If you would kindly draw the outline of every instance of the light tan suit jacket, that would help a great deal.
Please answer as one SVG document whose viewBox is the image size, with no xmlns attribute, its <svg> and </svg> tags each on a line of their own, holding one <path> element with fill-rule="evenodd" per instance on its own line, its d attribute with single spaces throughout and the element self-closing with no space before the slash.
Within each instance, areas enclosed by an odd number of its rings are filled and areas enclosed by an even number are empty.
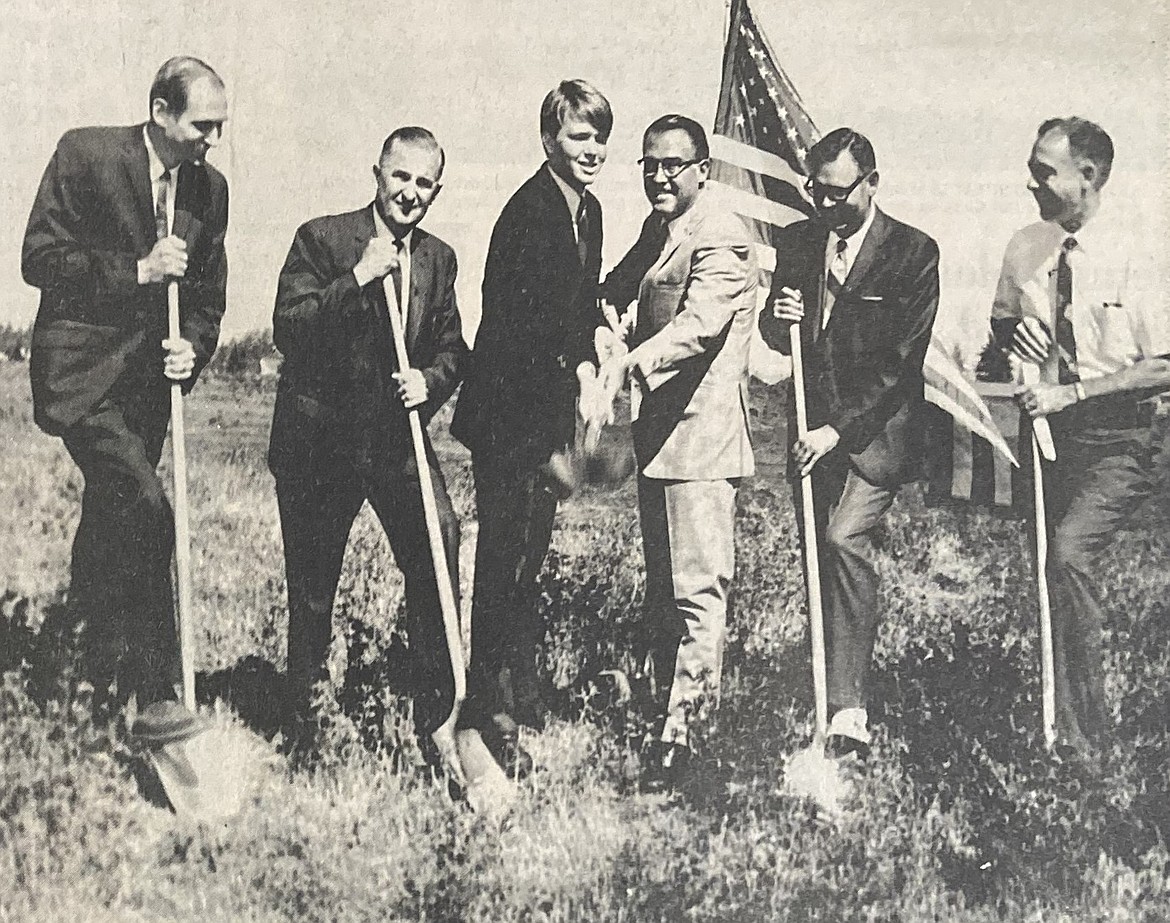
<svg viewBox="0 0 1170 923">
<path fill-rule="evenodd" d="M 641 279 L 630 359 L 638 405 L 633 434 L 640 469 L 646 477 L 673 480 L 712 480 L 745 477 L 755 473 L 748 421 L 748 354 L 753 329 L 759 273 L 751 241 L 740 218 L 719 206 L 707 192 L 701 192 L 694 205 L 671 227 L 660 255 Z M 654 214 L 643 228 L 643 238 L 663 232 Z M 646 250 L 637 243 L 630 254 Z"/>
</svg>

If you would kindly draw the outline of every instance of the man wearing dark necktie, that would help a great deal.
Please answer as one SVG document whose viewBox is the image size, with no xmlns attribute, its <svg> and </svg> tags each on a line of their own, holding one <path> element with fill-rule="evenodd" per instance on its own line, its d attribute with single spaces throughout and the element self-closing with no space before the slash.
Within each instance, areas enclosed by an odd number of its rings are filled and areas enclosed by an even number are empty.
<svg viewBox="0 0 1170 923">
<path fill-rule="evenodd" d="M 593 333 L 604 321 L 596 299 L 602 247 L 601 205 L 588 190 L 604 164 L 613 118 L 608 100 L 584 80 L 566 80 L 549 93 L 541 106 L 540 134 L 547 161 L 511 196 L 492 231 L 483 280 L 482 318 L 475 340 L 472 365 L 457 405 L 450 431 L 471 450 L 478 523 L 468 700 L 462 713 L 465 723 L 477 727 L 502 764 L 515 767 L 517 724 L 543 727 L 545 712 L 536 672 L 537 646 L 545 631 L 537 606 L 537 579 L 549 548 L 557 504 L 567 487 L 559 461 L 574 436 L 578 364 L 594 359 Z"/>
<path fill-rule="evenodd" d="M 289 605 L 287 730 L 293 748 L 311 743 L 311 708 L 315 683 L 323 678 L 331 632 L 331 613 L 350 527 L 367 499 L 385 531 L 396 562 L 405 575 L 406 618 L 413 669 L 415 726 L 425 758 L 438 761 L 430 736 L 451 712 L 453 684 L 407 413 L 417 407 L 425 425 L 456 389 L 468 358 L 455 297 L 456 259 L 450 247 L 418 226 L 439 193 L 445 154 L 426 128 L 399 128 L 386 139 L 374 172 L 378 191 L 373 203 L 356 211 L 316 218 L 299 227 L 279 277 L 274 318 L 274 341 L 284 356 L 271 433 L 269 465 L 275 477 L 284 543 Z M 453 589 L 458 593 L 459 528 L 436 456 L 426 445 Z M 403 315 L 410 368 L 399 369 L 392 337 L 390 311 Z"/>
<path fill-rule="evenodd" d="M 923 401 L 923 364 L 939 299 L 938 246 L 928 235 L 885 214 L 874 203 L 879 178 L 872 144 L 860 133 L 842 127 L 823 137 L 808 154 L 809 191 L 818 216 L 789 226 L 776 235 L 777 264 L 769 303 L 760 315 L 760 333 L 771 348 L 788 353 L 790 324 L 800 323 L 809 433 L 797 441 L 793 403 L 789 411 L 789 477 L 812 473 L 816 536 L 820 547 L 830 721 L 827 744 L 830 756 L 868 752 L 869 671 L 879 623 L 875 533 L 902 484 L 916 475 L 922 458 L 921 429 L 914 418 Z M 801 511 L 800 488 L 796 487 L 796 508 Z"/>
<path fill-rule="evenodd" d="M 1052 622 L 1058 754 L 1093 772 L 1108 723 L 1101 644 L 1106 615 L 1097 591 L 1096 559 L 1148 495 L 1158 446 L 1153 440 L 1151 395 L 1170 387 L 1170 323 L 1164 293 L 1148 279 L 1143 243 L 1130 227 L 1102 206 L 1102 189 L 1111 174 L 1114 150 L 1110 137 L 1099 125 L 1077 117 L 1050 119 L 1041 125 L 1029 159 L 1029 189 L 1038 204 L 1041 220 L 1018 231 L 1008 244 L 992 311 L 992 331 L 998 343 L 1024 361 L 1040 364 L 1040 383 L 1019 389 L 1018 399 L 1033 417 L 1048 417 L 1057 458 L 1043 468 L 1049 540 L 1047 572 Z"/>
<path fill-rule="evenodd" d="M 70 620 L 84 624 L 87 678 L 94 684 L 96 705 L 106 702 L 116 681 L 116 702 L 135 695 L 139 707 L 174 700 L 180 675 L 170 576 L 173 529 L 172 513 L 156 471 L 169 421 L 169 382 L 178 381 L 188 391 L 214 351 L 224 310 L 227 268 L 224 247 L 228 209 L 227 182 L 204 158 L 220 139 L 228 108 L 223 82 L 207 64 L 188 56 L 164 62 L 150 87 L 150 120 L 136 126 L 79 128 L 63 135 L 45 172 L 31 212 L 23 244 L 22 269 L 25 281 L 41 290 L 30 367 L 35 419 L 44 430 L 60 437 L 85 478 L 82 513 L 74 542 L 68 604 Z M 167 286 L 178 281 L 181 318 L 181 337 L 168 339 Z"/>
</svg>

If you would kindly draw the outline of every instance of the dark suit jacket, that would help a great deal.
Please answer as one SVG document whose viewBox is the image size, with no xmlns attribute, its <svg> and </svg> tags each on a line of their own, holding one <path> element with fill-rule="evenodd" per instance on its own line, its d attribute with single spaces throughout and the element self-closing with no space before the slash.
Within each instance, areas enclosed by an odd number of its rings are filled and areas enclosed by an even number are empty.
<svg viewBox="0 0 1170 923">
<path fill-rule="evenodd" d="M 918 413 L 923 400 L 922 367 L 937 309 L 939 294 L 937 243 L 923 233 L 878 211 L 832 310 L 827 328 L 820 332 L 820 309 L 826 269 L 825 252 L 829 230 L 812 221 L 802 221 L 780 230 L 775 237 L 777 263 L 773 281 L 772 298 L 785 286 L 802 291 L 806 312 L 801 331 L 810 429 L 829 424 L 841 435 L 840 445 L 867 481 L 888 487 L 915 476 L 923 453 Z M 772 316 L 771 299 L 760 315 L 760 333 L 770 348 L 789 353 L 788 325 Z"/>
<path fill-rule="evenodd" d="M 407 414 L 391 375 L 398 370 L 383 282 L 379 279 L 360 289 L 352 271 L 375 232 L 372 205 L 357 211 L 314 219 L 299 227 L 279 278 L 273 324 L 275 344 L 284 356 L 270 440 L 269 464 L 274 473 L 312 474 L 342 458 L 363 467 L 394 459 L 413 460 Z M 451 395 L 465 371 L 468 349 L 463 339 L 455 295 L 456 257 L 449 245 L 416 227 L 410 238 L 411 278 L 407 318 L 407 347 L 412 366 L 420 370 L 428 383 L 429 399 L 419 410 L 425 424 Z"/>
<path fill-rule="evenodd" d="M 90 412 L 114 388 L 166 390 L 160 343 L 167 333 L 166 284 L 138 285 L 137 261 L 148 254 L 156 242 L 154 206 L 142 125 L 123 127 L 96 127 L 71 130 L 61 138 L 45 172 L 30 215 L 22 249 L 22 272 L 26 283 L 41 289 L 41 302 L 34 329 L 30 369 L 36 422 L 47 431 L 58 434 Z M 196 375 L 214 353 L 225 304 L 227 266 L 224 245 L 228 214 L 227 182 L 212 166 L 185 164 L 179 169 L 174 231 L 188 241 L 188 275 L 180 283 L 181 331 L 196 349 Z"/>
<path fill-rule="evenodd" d="M 482 290 L 482 319 L 476 338 L 471 369 L 458 402 L 451 433 L 474 453 L 517 458 L 538 465 L 572 438 L 577 387 L 575 368 L 582 360 L 594 360 L 593 331 L 603 320 L 597 305 L 597 283 L 601 266 L 602 220 L 600 203 L 586 190 L 584 197 L 591 232 L 584 265 L 580 261 L 568 206 L 547 165 L 543 165 L 508 201 L 495 226 L 489 247 Z"/>
</svg>

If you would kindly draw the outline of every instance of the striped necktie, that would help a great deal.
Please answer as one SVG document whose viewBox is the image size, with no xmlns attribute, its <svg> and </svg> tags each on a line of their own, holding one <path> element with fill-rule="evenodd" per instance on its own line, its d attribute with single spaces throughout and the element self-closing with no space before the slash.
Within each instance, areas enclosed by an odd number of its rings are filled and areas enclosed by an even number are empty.
<svg viewBox="0 0 1170 923">
<path fill-rule="evenodd" d="M 155 203 L 155 223 L 157 239 L 161 240 L 169 235 L 169 229 L 168 210 L 167 206 L 171 179 L 171 174 L 170 170 L 164 170 L 158 182 L 158 188 Z"/>
</svg>

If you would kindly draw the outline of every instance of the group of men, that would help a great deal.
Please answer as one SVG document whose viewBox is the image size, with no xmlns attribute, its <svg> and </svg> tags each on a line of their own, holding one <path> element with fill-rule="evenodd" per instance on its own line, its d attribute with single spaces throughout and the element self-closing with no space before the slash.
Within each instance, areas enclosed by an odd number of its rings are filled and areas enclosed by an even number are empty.
<svg viewBox="0 0 1170 923">
<path fill-rule="evenodd" d="M 376 197 L 357 211 L 312 219 L 298 228 L 279 280 L 272 330 L 283 361 L 268 453 L 279 505 L 288 586 L 288 736 L 304 740 L 331 638 L 331 612 L 350 526 L 368 499 L 405 577 L 408 630 L 416 677 L 415 722 L 423 748 L 452 710 L 454 683 L 408 420 L 412 411 L 428 422 L 462 382 L 451 433 L 470 449 L 478 520 L 467 697 L 458 720 L 479 731 L 496 761 L 516 775 L 532 768 L 518 733 L 547 719 L 536 655 L 545 632 L 536 590 L 575 443 L 580 369 L 588 363 L 607 404 L 629 384 L 653 671 L 662 681 L 661 732 L 647 755 L 646 789 L 670 788 L 686 771 L 695 723 L 717 702 L 729 595 L 735 568 L 733 533 L 737 488 L 755 470 L 748 421 L 748 352 L 756 324 L 768 345 L 787 353 L 791 326 L 798 324 L 808 404 L 808 431 L 792 433 L 790 476 L 813 478 L 816 536 L 822 547 L 832 755 L 868 751 L 868 672 L 879 621 L 874 532 L 902 484 L 915 477 L 922 458 L 922 366 L 939 300 L 938 248 L 933 239 L 877 209 L 878 169 L 870 141 L 848 128 L 830 132 L 809 151 L 807 191 L 817 214 L 778 233 L 773 288 L 757 321 L 759 269 L 747 228 L 709 192 L 710 153 L 704 128 L 684 115 L 664 115 L 645 128 L 640 164 L 650 211 L 636 242 L 602 282 L 602 208 L 589 189 L 603 167 L 614 117 L 607 99 L 585 81 L 569 79 L 551 90 L 540 109 L 540 136 L 547 159 L 508 201 L 492 233 L 483 282 L 482 319 L 472 352 L 464 340 L 455 296 L 456 258 L 450 247 L 418 226 L 441 190 L 445 153 L 429 130 L 405 126 L 388 135 L 374 169 Z M 166 431 L 168 382 L 190 387 L 214 350 L 225 305 L 227 190 L 222 176 L 204 161 L 228 118 L 223 82 L 204 62 L 183 56 L 164 63 L 151 88 L 149 121 L 130 128 L 82 128 L 63 135 L 36 196 L 22 251 L 24 278 L 42 291 L 31 364 L 36 421 L 63 441 L 86 478 L 68 603 L 88 624 L 89 673 L 97 686 L 144 703 L 175 698 L 178 660 L 169 575 L 171 511 L 155 470 Z M 1100 637 L 1103 617 L 1090 562 L 1145 494 L 1153 460 L 1147 397 L 1170 386 L 1170 333 L 1129 297 L 1124 266 L 1087 234 L 1113 159 L 1108 135 L 1091 122 L 1069 117 L 1041 125 L 1028 165 L 1042 220 L 1012 238 L 994 305 L 994 336 L 1023 361 L 1041 363 L 1042 383 L 1020 390 L 1029 413 L 1050 416 L 1058 453 L 1050 474 L 1051 582 L 1061 745 L 1088 761 L 1105 728 Z M 430 442 L 425 447 L 452 587 L 458 592 L 459 525 Z M 165 337 L 166 283 L 179 282 L 182 336 Z M 401 320 L 409 366 L 397 362 L 391 327 Z M 610 331 L 604 356 L 595 351 L 598 328 Z M 632 317 L 632 329 L 612 322 L 620 310 Z"/>
</svg>

